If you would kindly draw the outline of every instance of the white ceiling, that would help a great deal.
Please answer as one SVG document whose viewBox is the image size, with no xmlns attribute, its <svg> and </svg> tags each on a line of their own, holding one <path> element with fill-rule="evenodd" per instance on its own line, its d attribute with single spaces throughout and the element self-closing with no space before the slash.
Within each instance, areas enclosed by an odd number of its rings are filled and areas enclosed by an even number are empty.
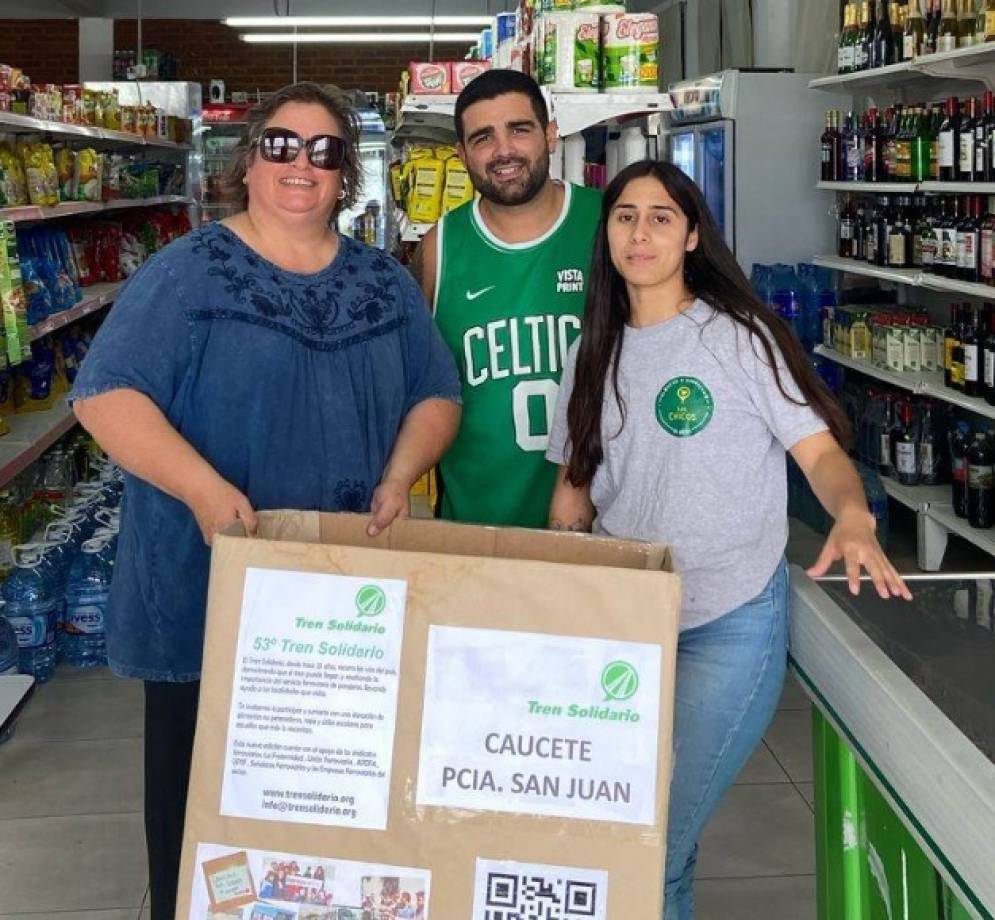
<svg viewBox="0 0 995 920">
<path fill-rule="evenodd" d="M 143 18 L 184 18 L 217 19 L 233 15 L 274 15 L 274 3 L 278 3 L 281 14 L 286 12 L 288 0 L 0 0 L 0 18 L 54 18 L 83 16 L 121 18 L 135 18 L 140 10 Z M 407 15 L 430 14 L 434 5 L 436 14 L 493 14 L 514 8 L 515 0 L 434 0 L 386 0 L 289 0 L 293 15 L 387 15 L 402 12 Z"/>
</svg>

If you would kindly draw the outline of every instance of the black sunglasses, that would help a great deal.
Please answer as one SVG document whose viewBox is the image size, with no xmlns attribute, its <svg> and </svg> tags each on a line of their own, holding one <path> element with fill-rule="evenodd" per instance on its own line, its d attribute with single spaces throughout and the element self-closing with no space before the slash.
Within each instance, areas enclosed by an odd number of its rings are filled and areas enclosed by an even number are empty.
<svg viewBox="0 0 995 920">
<path fill-rule="evenodd" d="M 253 146 L 258 146 L 260 155 L 264 161 L 275 163 L 292 163 L 296 161 L 302 149 L 306 149 L 310 164 L 316 168 L 330 171 L 339 169 L 344 161 L 346 149 L 345 141 L 340 137 L 326 134 L 316 135 L 305 140 L 296 132 L 287 128 L 271 127 L 265 129 Z"/>
</svg>

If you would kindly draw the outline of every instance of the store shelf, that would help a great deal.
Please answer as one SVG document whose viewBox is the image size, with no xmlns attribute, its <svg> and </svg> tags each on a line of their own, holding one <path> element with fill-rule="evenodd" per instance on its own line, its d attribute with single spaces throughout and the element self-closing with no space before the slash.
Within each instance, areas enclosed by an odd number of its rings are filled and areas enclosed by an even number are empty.
<svg viewBox="0 0 995 920">
<path fill-rule="evenodd" d="M 900 193 L 914 193 L 917 187 L 915 183 L 891 182 L 874 182 L 818 181 L 816 187 L 820 190 L 826 190 L 847 192 L 870 195 L 875 194 Z"/>
<path fill-rule="evenodd" d="M 897 86 L 925 79 L 980 80 L 992 89 L 995 80 L 995 43 L 987 43 L 966 48 L 917 57 L 910 61 L 844 75 L 832 75 L 812 80 L 809 84 L 809 88 L 834 92 L 842 91 L 857 92 L 879 86 Z"/>
<path fill-rule="evenodd" d="M 924 513 L 928 519 L 948 532 L 959 536 L 990 554 L 995 556 L 995 529 L 979 529 L 971 527 L 967 520 L 956 515 L 950 502 L 948 493 L 947 501 L 930 504 Z"/>
<path fill-rule="evenodd" d="M 117 210 L 166 205 L 194 205 L 193 199 L 183 196 L 158 196 L 153 198 L 135 199 L 118 199 L 105 202 L 67 202 L 51 207 L 25 206 L 0 209 L 0 220 L 10 220 L 14 222 L 31 222 L 58 219 L 80 215 L 89 215 L 103 213 Z"/>
<path fill-rule="evenodd" d="M 177 143 L 161 138 L 146 138 L 136 134 L 108 129 L 45 120 L 9 112 L 0 112 L 0 133 L 43 133 L 55 136 L 89 139 L 93 141 L 103 141 L 121 144 L 183 150 L 192 150 L 190 145 Z"/>
<path fill-rule="evenodd" d="M 927 385 L 927 375 L 899 374 L 876 366 L 866 361 L 849 357 L 838 352 L 824 345 L 816 345 L 814 353 L 835 363 L 879 380 L 890 385 L 916 394 L 923 393 Z M 938 374 L 928 376 L 935 376 L 942 387 L 942 375 Z"/>
<path fill-rule="evenodd" d="M 573 94 L 557 93 L 544 90 L 551 116 L 556 122 L 560 137 L 565 137 L 599 124 L 616 122 L 621 118 L 655 114 L 673 110 L 673 104 L 668 93 L 607 93 Z"/>
<path fill-rule="evenodd" d="M 70 309 L 54 315 L 35 325 L 30 327 L 30 341 L 36 340 L 99 310 L 111 303 L 115 298 L 123 282 L 97 284 L 83 289 L 83 300 Z"/>
<path fill-rule="evenodd" d="M 995 287 L 983 284 L 952 279 L 915 269 L 899 269 L 872 265 L 859 260 L 842 258 L 830 255 L 819 255 L 812 258 L 814 264 L 839 271 L 861 276 L 874 278 L 943 293 L 952 293 L 974 298 L 995 301 Z"/>
<path fill-rule="evenodd" d="M 816 185 L 817 189 L 867 195 L 896 193 L 901 194 L 962 194 L 995 195 L 995 182 L 951 182 L 927 181 L 918 183 L 912 182 L 874 182 L 852 181 L 819 181 Z"/>
<path fill-rule="evenodd" d="M 886 493 L 901 504 L 915 511 L 922 511 L 935 503 L 949 502 L 951 493 L 950 485 L 928 486 L 921 485 L 913 486 L 907 486 L 889 477 L 882 476 L 881 481 Z"/>
<path fill-rule="evenodd" d="M 843 258 L 831 255 L 819 255 L 812 258 L 814 264 L 835 270 L 897 283 L 918 286 L 918 279 L 921 272 L 915 269 L 899 269 L 873 265 L 859 260 Z"/>
<path fill-rule="evenodd" d="M 984 399 L 972 397 L 944 385 L 942 373 L 900 374 L 885 369 L 879 368 L 868 362 L 845 356 L 823 345 L 818 345 L 814 348 L 815 353 L 833 362 L 917 395 L 929 397 L 966 410 L 982 417 L 995 420 L 995 406 L 989 405 Z"/>
<path fill-rule="evenodd" d="M 894 65 L 842 75 L 835 75 L 814 79 L 809 84 L 809 88 L 827 91 L 858 91 L 876 86 L 893 85 L 920 79 L 921 75 L 914 71 L 912 62 L 904 62 Z"/>
<path fill-rule="evenodd" d="M 50 410 L 12 416 L 6 419 L 11 431 L 0 438 L 0 487 L 5 485 L 37 459 L 77 423 L 66 399 L 62 399 Z"/>
</svg>

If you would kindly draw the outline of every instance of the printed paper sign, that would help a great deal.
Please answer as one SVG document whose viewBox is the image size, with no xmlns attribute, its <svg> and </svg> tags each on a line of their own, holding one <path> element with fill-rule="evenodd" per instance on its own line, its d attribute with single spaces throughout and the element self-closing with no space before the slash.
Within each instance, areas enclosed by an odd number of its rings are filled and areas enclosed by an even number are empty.
<svg viewBox="0 0 995 920">
<path fill-rule="evenodd" d="M 494 630 L 431 626 L 429 636 L 417 798 L 417 805 L 522 813 L 651 825 L 655 821 L 661 661 L 660 645 Z"/>
<path fill-rule="evenodd" d="M 405 581 L 249 568 L 246 576 L 226 748 L 221 814 L 255 819 L 376 829 L 386 829 L 406 594 Z"/>
<path fill-rule="evenodd" d="M 431 874 L 427 870 L 292 854 L 240 849 L 202 842 L 197 848 L 197 864 L 188 920 L 341 920 L 373 917 L 412 918 L 427 920 Z M 258 891 L 238 908 L 226 903 L 223 914 L 212 898 L 210 881 L 216 868 L 239 863 L 259 881 Z"/>
<path fill-rule="evenodd" d="M 512 918 L 549 918 L 553 920 L 605 920 L 606 914 L 608 875 L 604 871 L 557 866 L 477 859 L 475 875 L 473 920 L 504 920 Z"/>
</svg>

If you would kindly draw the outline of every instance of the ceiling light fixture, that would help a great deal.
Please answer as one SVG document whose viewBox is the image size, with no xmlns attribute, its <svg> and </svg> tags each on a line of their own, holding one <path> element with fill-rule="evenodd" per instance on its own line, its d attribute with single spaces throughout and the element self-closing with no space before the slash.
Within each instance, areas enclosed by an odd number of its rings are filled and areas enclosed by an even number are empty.
<svg viewBox="0 0 995 920">
<path fill-rule="evenodd" d="M 472 43 L 479 39 L 479 34 L 471 32 L 438 32 L 433 34 L 428 32 L 370 32 L 348 33 L 343 32 L 321 33 L 244 33 L 239 36 L 242 42 L 264 44 L 343 44 L 366 43 L 416 43 L 433 41 L 437 44 Z"/>
<path fill-rule="evenodd" d="M 223 20 L 226 25 L 238 28 L 275 27 L 298 27 L 302 28 L 315 27 L 342 28 L 369 27 L 410 27 L 414 26 L 459 27 L 486 26 L 492 24 L 494 17 L 482 16 L 299 16 L 259 16 L 257 17 L 230 17 Z"/>
</svg>

